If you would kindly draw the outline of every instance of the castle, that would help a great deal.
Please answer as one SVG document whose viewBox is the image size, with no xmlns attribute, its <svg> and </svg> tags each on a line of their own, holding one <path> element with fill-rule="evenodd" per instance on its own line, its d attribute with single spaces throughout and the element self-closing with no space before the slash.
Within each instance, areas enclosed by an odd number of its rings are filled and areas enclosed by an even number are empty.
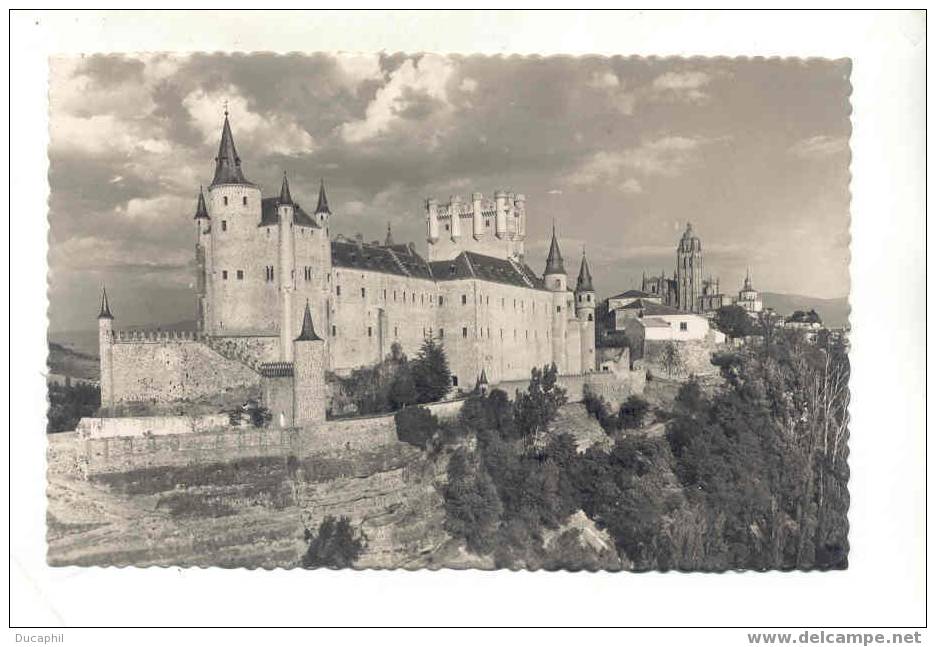
<svg viewBox="0 0 936 647">
<path fill-rule="evenodd" d="M 106 294 L 102 296 L 100 324 L 102 404 L 105 408 L 128 402 L 190 400 L 209 392 L 264 380 L 263 392 L 270 400 L 305 397 L 321 389 L 309 371 L 342 373 L 381 361 L 396 342 L 406 354 L 415 354 L 428 337 L 437 340 L 446 350 L 455 389 L 471 390 L 483 373 L 492 383 L 527 378 L 532 367 L 555 363 L 561 375 L 581 374 L 595 371 L 595 291 L 584 251 L 575 288 L 570 288 L 554 226 L 544 274 L 538 276 L 524 261 L 527 215 L 525 196 L 497 190 L 492 201 L 474 192 L 469 202 L 453 195 L 445 205 L 430 197 L 425 206 L 428 251 L 424 259 L 411 244 L 395 244 L 388 226 L 387 240 L 373 243 L 331 235 L 332 214 L 322 181 L 311 213 L 292 196 L 285 172 L 278 196 L 263 197 L 259 186 L 247 179 L 236 149 L 229 117 L 226 111 L 212 180 L 206 192 L 200 189 L 194 216 L 196 273 L 197 333 L 116 333 Z M 293 403 L 294 418 L 324 415 L 324 409 L 300 413 Z M 292 386 L 277 386 L 287 377 Z"/>
</svg>

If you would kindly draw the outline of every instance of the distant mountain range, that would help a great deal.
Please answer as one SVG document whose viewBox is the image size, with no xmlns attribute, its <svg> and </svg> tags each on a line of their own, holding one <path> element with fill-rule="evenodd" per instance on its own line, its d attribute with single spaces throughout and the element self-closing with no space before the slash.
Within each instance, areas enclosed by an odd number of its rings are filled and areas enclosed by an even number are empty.
<svg viewBox="0 0 936 647">
<path fill-rule="evenodd" d="M 766 292 L 762 292 L 761 296 L 765 307 L 773 308 L 777 313 L 787 316 L 798 310 L 806 311 L 813 309 L 818 313 L 824 325 L 830 327 L 842 327 L 848 323 L 850 308 L 847 297 L 824 299 L 807 296 Z"/>
</svg>

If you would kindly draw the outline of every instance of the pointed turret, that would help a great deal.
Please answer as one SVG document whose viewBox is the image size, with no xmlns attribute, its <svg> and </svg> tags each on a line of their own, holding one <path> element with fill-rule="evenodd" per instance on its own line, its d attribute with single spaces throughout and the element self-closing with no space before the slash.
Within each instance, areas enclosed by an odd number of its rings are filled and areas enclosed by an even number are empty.
<svg viewBox="0 0 936 647">
<path fill-rule="evenodd" d="M 283 178 L 279 200 L 279 205 L 292 205 L 294 204 L 291 198 L 287 175 L 284 170 Z"/>
<path fill-rule="evenodd" d="M 556 235 L 556 231 L 555 224 L 553 224 L 551 245 L 548 253 L 544 275 L 561 274 L 566 274 Z"/>
<path fill-rule="evenodd" d="M 747 270 L 743 288 L 745 290 L 752 290 L 752 283 L 750 273 L 750 269 L 748 266 Z"/>
<path fill-rule="evenodd" d="M 384 245 L 387 247 L 391 247 L 395 244 L 392 235 L 391 225 L 388 221 L 387 226 L 387 232 Z"/>
<path fill-rule="evenodd" d="M 108 299 L 106 291 L 106 287 L 102 287 L 102 292 L 100 313 L 99 314 L 98 319 L 106 319 L 113 320 L 114 318 L 110 310 L 109 305 Z"/>
<path fill-rule="evenodd" d="M 318 197 L 318 203 L 316 209 L 315 214 L 331 214 L 329 207 L 324 184 L 324 178 L 320 182 L 320 189 Z"/>
<path fill-rule="evenodd" d="M 489 388 L 489 384 L 484 367 L 482 370 L 478 379 L 475 386 L 475 392 L 481 394 L 486 394 Z"/>
<path fill-rule="evenodd" d="M 582 258 L 579 275 L 577 279 L 576 290 L 578 292 L 594 292 L 592 278 L 584 249 L 583 250 Z"/>
<path fill-rule="evenodd" d="M 196 211 L 194 219 L 209 219 L 208 213 L 204 196 L 203 187 L 200 187 Z"/>
<path fill-rule="evenodd" d="M 216 168 L 212 186 L 224 184 L 252 184 L 244 177 L 241 167 L 241 162 L 235 147 L 227 110 L 225 110 L 225 116 L 218 154 L 216 158 Z"/>
<path fill-rule="evenodd" d="M 322 341 L 320 337 L 319 338 L 314 329 L 310 307 L 308 300 L 307 300 L 304 312 L 302 326 L 300 334 L 295 341 Z"/>
</svg>

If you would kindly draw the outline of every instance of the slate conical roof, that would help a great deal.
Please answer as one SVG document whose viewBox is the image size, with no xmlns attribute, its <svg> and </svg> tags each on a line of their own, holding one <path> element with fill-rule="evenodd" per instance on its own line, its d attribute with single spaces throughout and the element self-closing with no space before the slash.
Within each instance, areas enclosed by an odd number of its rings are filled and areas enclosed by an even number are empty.
<svg viewBox="0 0 936 647">
<path fill-rule="evenodd" d="M 216 169 L 211 186 L 226 184 L 252 184 L 244 177 L 241 167 L 241 162 L 236 150 L 227 111 L 226 110 L 218 154 L 216 158 Z"/>
<path fill-rule="evenodd" d="M 552 238 L 550 248 L 548 253 L 544 275 L 559 274 L 566 274 L 564 267 L 563 260 L 559 248 L 556 235 L 555 223 L 552 230 Z"/>
<path fill-rule="evenodd" d="M 101 307 L 98 319 L 114 319 L 109 308 L 109 304 L 106 291 L 106 287 L 102 287 Z"/>
<path fill-rule="evenodd" d="M 325 191 L 324 180 L 322 179 L 320 183 L 320 188 L 317 207 L 315 213 L 320 214 L 324 213 L 330 215 L 331 213 L 329 208 L 327 199 Z"/>
<path fill-rule="evenodd" d="M 594 292 L 592 277 L 589 268 L 584 250 L 583 251 L 581 264 L 577 282 L 576 291 L 581 292 Z"/>
<path fill-rule="evenodd" d="M 389 222 L 387 224 L 387 231 L 386 238 L 384 243 L 386 247 L 390 247 L 395 244 L 392 235 L 391 226 Z"/>
<path fill-rule="evenodd" d="M 196 213 L 193 219 L 209 219 L 209 217 L 206 205 L 202 186 L 200 188 L 199 195 L 198 197 Z"/>
<path fill-rule="evenodd" d="M 291 198 L 287 175 L 284 170 L 283 178 L 279 200 L 279 205 L 292 205 L 294 204 Z"/>
<path fill-rule="evenodd" d="M 318 337 L 314 329 L 310 307 L 308 300 L 307 300 L 304 312 L 302 327 L 299 337 L 297 337 L 295 341 L 322 341 L 320 337 Z"/>
</svg>

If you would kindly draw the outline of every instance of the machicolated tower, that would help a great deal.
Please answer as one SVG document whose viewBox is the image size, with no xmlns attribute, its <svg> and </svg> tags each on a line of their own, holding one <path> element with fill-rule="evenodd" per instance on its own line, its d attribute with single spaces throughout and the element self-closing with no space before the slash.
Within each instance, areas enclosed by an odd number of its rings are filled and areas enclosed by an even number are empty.
<svg viewBox="0 0 936 647">
<path fill-rule="evenodd" d="M 453 259 L 465 250 L 498 258 L 523 260 L 526 225 L 526 199 L 524 195 L 497 190 L 493 200 L 485 199 L 481 193 L 475 192 L 470 195 L 470 202 L 457 195 L 451 195 L 447 204 L 441 205 L 434 197 L 426 200 L 426 213 L 428 252 L 428 261 L 441 261 Z"/>
<path fill-rule="evenodd" d="M 687 223 L 686 229 L 677 247 L 676 279 L 677 285 L 678 308 L 688 312 L 699 312 L 698 298 L 701 294 L 703 269 L 701 241 L 694 233 L 691 223 Z"/>
<path fill-rule="evenodd" d="M 577 279 L 575 291 L 576 303 L 576 315 L 581 325 L 581 363 L 583 372 L 591 372 L 596 368 L 595 333 L 595 318 L 596 298 L 592 278 L 585 253 L 583 249 L 580 271 Z"/>
</svg>

